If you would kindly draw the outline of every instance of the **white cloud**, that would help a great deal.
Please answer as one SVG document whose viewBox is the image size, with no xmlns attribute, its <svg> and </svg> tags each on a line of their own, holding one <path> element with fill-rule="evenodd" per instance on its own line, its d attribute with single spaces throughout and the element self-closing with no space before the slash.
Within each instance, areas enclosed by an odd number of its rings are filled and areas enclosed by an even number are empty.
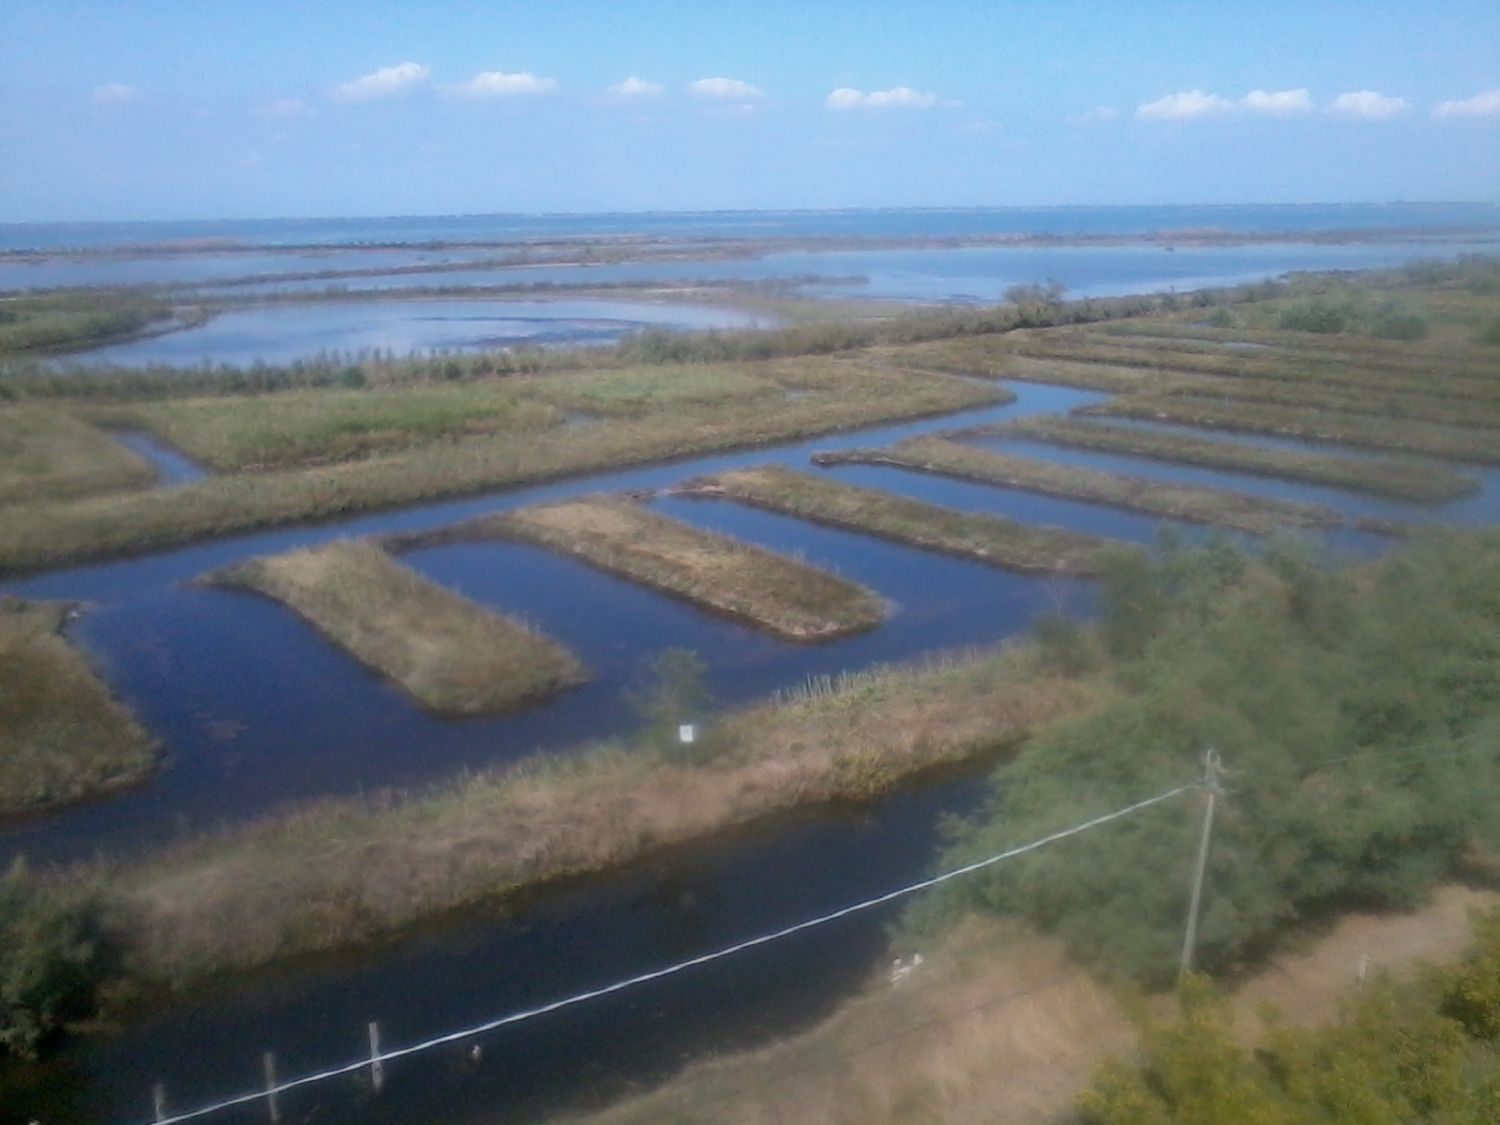
<svg viewBox="0 0 1500 1125">
<path fill-rule="evenodd" d="M 1196 90 L 1175 92 L 1153 101 L 1144 103 L 1137 108 L 1135 116 L 1142 121 L 1186 121 L 1222 115 L 1234 109 L 1234 103 L 1217 95 L 1204 93 Z"/>
<path fill-rule="evenodd" d="M 134 88 L 120 82 L 111 82 L 94 88 L 91 95 L 94 101 L 101 104 L 120 103 L 135 100 L 138 95 Z"/>
<path fill-rule="evenodd" d="M 427 81 L 430 77 L 430 71 L 426 66 L 408 61 L 394 66 L 383 68 L 336 87 L 332 94 L 335 99 L 348 102 L 366 101 L 397 94 Z"/>
<path fill-rule="evenodd" d="M 618 83 L 608 87 L 606 92 L 619 97 L 634 98 L 645 98 L 658 96 L 663 93 L 663 87 L 656 83 L 634 76 L 630 76 Z"/>
<path fill-rule="evenodd" d="M 456 88 L 458 93 L 471 97 L 501 97 L 530 96 L 551 92 L 557 89 L 557 83 L 553 78 L 541 77 L 529 72 L 508 73 L 500 71 L 480 72 L 468 82 Z"/>
<path fill-rule="evenodd" d="M 1433 116 L 1438 118 L 1455 117 L 1475 117 L 1500 116 L 1500 87 L 1477 94 L 1467 99 L 1441 102 L 1433 111 Z"/>
<path fill-rule="evenodd" d="M 826 106 L 833 109 L 884 108 L 911 108 L 924 109 L 940 106 L 951 108 L 959 107 L 960 103 L 949 101 L 941 102 L 936 94 L 918 91 L 905 85 L 887 90 L 866 93 L 850 88 L 839 88 L 832 91 L 825 101 Z"/>
<path fill-rule="evenodd" d="M 1328 112 L 1345 116 L 1372 121 L 1388 120 L 1404 112 L 1408 107 L 1406 100 L 1399 97 L 1388 96 L 1368 90 L 1339 94 L 1328 107 Z"/>
<path fill-rule="evenodd" d="M 1068 124 L 1081 125 L 1089 125 L 1100 124 L 1112 121 L 1119 117 L 1119 112 L 1116 108 L 1109 106 L 1100 106 L 1091 109 L 1081 114 L 1067 118 Z"/>
<path fill-rule="evenodd" d="M 1313 99 L 1306 87 L 1284 91 L 1270 92 L 1258 89 L 1250 92 L 1240 102 L 1241 107 L 1252 112 L 1277 116 L 1285 116 L 1309 113 L 1314 109 Z"/>
<path fill-rule="evenodd" d="M 688 86 L 688 91 L 695 96 L 718 99 L 755 99 L 763 96 L 763 91 L 754 85 L 735 79 L 724 77 L 711 77 L 692 81 Z"/>
</svg>

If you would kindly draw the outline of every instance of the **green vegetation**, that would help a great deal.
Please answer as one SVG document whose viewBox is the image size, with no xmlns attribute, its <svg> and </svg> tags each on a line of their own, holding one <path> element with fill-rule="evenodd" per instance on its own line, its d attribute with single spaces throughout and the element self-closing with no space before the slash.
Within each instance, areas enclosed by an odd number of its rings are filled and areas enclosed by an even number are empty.
<svg viewBox="0 0 1500 1125">
<path fill-rule="evenodd" d="M 1500 534 L 1490 531 L 1421 540 L 1368 567 L 1332 573 L 1294 549 L 1274 546 L 1254 562 L 1218 543 L 1188 551 L 1169 543 L 1158 561 L 1129 560 L 1106 579 L 1106 608 L 1097 632 L 1080 634 L 1061 654 L 1070 664 L 1091 649 L 1121 693 L 1111 705 L 1041 732 L 997 775 L 990 807 L 960 831 L 945 865 L 998 851 L 1193 779 L 1205 747 L 1219 749 L 1231 778 L 1214 828 L 1197 961 L 1210 970 L 1232 969 L 1264 950 L 1289 924 L 1349 907 L 1409 906 L 1459 867 L 1475 843 L 1494 840 L 1500 803 Z M 1159 983 L 1172 979 L 1181 937 L 1200 802 L 1181 798 L 957 884 L 916 912 L 917 927 L 975 908 L 1018 914 L 1067 943 L 1074 955 L 1108 975 Z"/>
<path fill-rule="evenodd" d="M 172 306 L 158 299 L 133 293 L 103 291 L 32 294 L 0 298 L 0 354 L 52 351 L 91 347 L 140 333 L 152 325 L 170 319 L 173 314 Z"/>
<path fill-rule="evenodd" d="M 1233 472 L 1276 477 L 1414 501 L 1440 502 L 1478 492 L 1479 482 L 1441 466 L 1387 459 L 1341 457 L 1307 452 L 1265 448 L 1240 443 L 1055 416 L 1032 416 L 967 432 L 992 435 L 1193 465 Z"/>
<path fill-rule="evenodd" d="M 789 361 L 755 366 L 758 376 L 803 394 L 729 399 L 702 405 L 671 403 L 631 416 L 609 417 L 587 426 L 532 432 L 511 432 L 430 443 L 336 464 L 219 476 L 177 488 L 55 503 L 16 504 L 7 511 L 8 536 L 0 542 L 0 570 L 39 566 L 165 546 L 213 535 L 304 519 L 325 518 L 684 455 L 768 443 L 899 418 L 937 414 L 1004 400 L 1007 392 L 941 376 L 868 369 L 830 361 Z"/>
<path fill-rule="evenodd" d="M 1464 400 L 1420 395 L 1409 392 L 1386 392 L 1342 386 L 1307 385 L 1284 380 L 1244 378 L 1240 379 L 1207 379 L 1195 384 L 1184 384 L 1162 392 L 1170 396 L 1193 396 L 1372 415 L 1397 420 L 1423 421 L 1467 428 L 1500 430 L 1500 400 Z"/>
<path fill-rule="evenodd" d="M 85 416 L 102 423 L 150 430 L 202 461 L 224 472 L 336 462 L 447 438 L 545 430 L 562 422 L 562 411 L 555 406 L 523 397 L 511 380 L 455 384 L 433 384 L 392 388 L 296 390 L 272 395 L 174 399 L 147 404 L 86 408 Z"/>
<path fill-rule="evenodd" d="M 815 456 L 814 461 L 823 465 L 848 463 L 888 465 L 1136 511 L 1152 515 L 1223 526 L 1265 535 L 1283 527 L 1332 528 L 1344 522 L 1338 512 L 1324 506 L 1262 497 L 1222 489 L 1169 483 L 1080 468 L 979 449 L 940 437 L 918 437 L 885 449 L 853 450 Z"/>
<path fill-rule="evenodd" d="M 541 545 L 715 611 L 739 618 L 792 641 L 822 641 L 873 627 L 884 618 L 884 607 L 878 596 L 860 586 L 784 556 L 660 515 L 625 499 L 596 496 L 483 517 L 455 527 L 399 541 L 402 545 L 459 539 L 512 538 Z"/>
<path fill-rule="evenodd" d="M 254 559 L 213 573 L 206 580 L 212 584 L 251 590 L 285 603 L 367 666 L 398 684 L 423 706 L 442 713 L 477 714 L 515 709 L 584 679 L 583 670 L 565 649 L 517 622 L 487 610 L 416 575 L 367 542 L 341 541 L 327 546 Z"/>
<path fill-rule="evenodd" d="M 697 478 L 680 486 L 683 494 L 728 499 L 924 549 L 963 557 L 1005 569 L 1027 572 L 1085 575 L 1094 574 L 1132 548 L 1108 539 L 1057 528 L 1037 527 L 998 516 L 966 513 L 872 489 L 819 478 L 772 465 Z"/>
<path fill-rule="evenodd" d="M 68 1023 L 91 1017 L 97 1008 L 97 991 L 120 968 L 111 932 L 112 919 L 107 917 L 103 881 L 84 877 L 68 880 L 45 880 L 36 876 L 18 859 L 0 877 L 0 1056 L 9 1053 L 31 1058 Z"/>
<path fill-rule="evenodd" d="M 1023 646 L 842 676 L 720 718 L 706 732 L 712 756 L 690 762 L 647 741 L 633 748 L 607 745 L 462 778 L 430 792 L 401 796 L 388 793 L 324 801 L 218 835 L 185 842 L 154 858 L 101 871 L 96 865 L 58 873 L 50 884 L 60 894 L 80 886 L 107 886 L 107 915 L 129 972 L 147 983 L 184 984 L 216 972 L 250 967 L 291 955 L 368 941 L 433 914 L 574 875 L 631 862 L 659 847 L 709 834 L 781 810 L 831 801 L 870 799 L 923 770 L 1010 748 L 1040 724 L 1099 705 L 1097 678 L 1059 676 Z"/>
<path fill-rule="evenodd" d="M 1383 978 L 1353 997 L 1333 1023 L 1309 1029 L 1270 1025 L 1250 1048 L 1235 1033 L 1230 1010 L 1202 978 L 1186 982 L 1180 993 L 1180 1015 L 1174 1023 L 1139 1015 L 1141 1047 L 1137 1058 L 1111 1061 L 1102 1066 L 1079 1106 L 1088 1125 L 1298 1125 L 1315 1122 L 1426 1123 L 1452 1125 L 1489 1125 L 1500 1116 L 1500 911 L 1475 918 L 1476 947 L 1463 965 L 1429 972 L 1423 980 L 1399 983 Z"/>
<path fill-rule="evenodd" d="M 1021 352 L 1031 335 L 1017 333 L 1007 336 L 980 336 L 936 341 L 907 346 L 875 349 L 868 354 L 879 361 L 912 369 L 1069 386 L 1109 393 L 1129 393 L 1144 390 L 1155 390 L 1196 381 L 1190 376 L 1172 376 L 1129 364 L 1114 365 L 1036 357 Z"/>
<path fill-rule="evenodd" d="M 789 364 L 763 369 L 744 366 L 630 367 L 552 377 L 537 382 L 537 394 L 565 408 L 600 414 L 638 415 L 668 408 L 780 397 L 786 391 L 780 378 L 794 369 Z"/>
<path fill-rule="evenodd" d="M 1500 463 L 1500 444 L 1493 432 L 1333 411 L 1317 411 L 1295 407 L 1183 397 L 1162 397 L 1141 395 L 1081 408 L 1078 414 L 1162 421 L 1220 430 L 1266 434 L 1390 451 L 1416 453 L 1441 458 L 1492 464 Z"/>
<path fill-rule="evenodd" d="M 50 406 L 0 406 L 0 505 L 22 500 L 57 499 L 147 486 L 154 482 L 157 474 L 147 460 L 91 426 Z"/>
<path fill-rule="evenodd" d="M 155 744 L 125 707 L 113 699 L 80 652 L 59 634 L 70 608 L 64 603 L 36 603 L 0 596 L 0 816 L 37 809 L 100 794 L 144 779 L 156 766 Z"/>
</svg>

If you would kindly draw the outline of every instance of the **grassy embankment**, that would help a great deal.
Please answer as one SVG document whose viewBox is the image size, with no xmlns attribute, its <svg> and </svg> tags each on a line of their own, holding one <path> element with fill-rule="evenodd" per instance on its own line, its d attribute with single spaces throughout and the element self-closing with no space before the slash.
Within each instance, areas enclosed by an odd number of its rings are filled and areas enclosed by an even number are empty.
<svg viewBox="0 0 1500 1125">
<path fill-rule="evenodd" d="M 1003 401 L 1009 392 L 942 377 L 887 371 L 857 371 L 844 364 L 807 359 L 748 365 L 744 377 L 773 385 L 779 393 L 738 394 L 702 402 L 673 392 L 637 396 L 638 406 L 586 425 L 441 440 L 339 463 L 226 474 L 178 488 L 51 503 L 16 504 L 7 511 L 8 536 L 0 543 L 0 571 L 152 549 L 200 538 L 298 520 L 331 517 L 656 460 L 785 440 L 896 419 L 934 414 Z M 604 401 L 617 409 L 608 373 L 540 377 L 532 391 L 540 401 Z M 653 386 L 692 384 L 699 376 L 696 367 L 662 367 L 655 372 Z M 176 437 L 187 450 L 210 460 L 205 446 L 181 431 Z M 218 401 L 231 413 L 249 399 L 227 397 Z"/>
<path fill-rule="evenodd" d="M 0 297 L 0 354 L 41 353 L 91 347 L 137 335 L 154 325 L 170 320 L 174 310 L 169 303 L 150 296 L 130 292 L 90 291 L 83 293 L 57 292 Z"/>
<path fill-rule="evenodd" d="M 394 548 L 437 542 L 511 538 L 540 545 L 717 612 L 743 620 L 788 640 L 803 642 L 826 640 L 876 626 L 885 616 L 881 598 L 865 588 L 788 557 L 660 515 L 624 498 L 595 496 L 484 517 L 436 532 L 390 540 Z"/>
<path fill-rule="evenodd" d="M 96 795 L 140 781 L 152 772 L 158 759 L 154 743 L 126 708 L 114 699 L 80 652 L 59 634 L 69 608 L 65 603 L 35 603 L 0 597 L 0 815 L 19 813 Z"/>
<path fill-rule="evenodd" d="M 1055 416 L 1034 416 L 965 431 L 972 434 L 1013 438 L 1233 472 L 1279 478 L 1419 502 L 1442 502 L 1478 492 L 1480 483 L 1443 466 L 1389 459 L 1353 458 L 1282 449 L 1264 448 L 1242 443 Z"/>
<path fill-rule="evenodd" d="M 323 547 L 250 560 L 210 574 L 204 581 L 213 585 L 250 590 L 286 604 L 359 661 L 394 682 L 425 707 L 439 713 L 476 714 L 512 710 L 585 679 L 584 670 L 562 646 L 515 621 L 492 612 L 423 579 L 369 543 L 342 541 Z"/>
<path fill-rule="evenodd" d="M 1193 398 L 1133 396 L 1081 408 L 1077 414 L 1167 422 L 1209 429 L 1286 437 L 1485 464 L 1500 464 L 1500 439 L 1492 432 L 1331 411 L 1313 411 L 1300 408 Z"/>
<path fill-rule="evenodd" d="M 596 1112 L 557 1119 L 589 1125 L 688 1125 L 709 1120 L 734 1125 L 891 1125 L 914 1122 L 1075 1123 L 1075 1104 L 1102 1062 L 1137 1047 L 1140 1034 L 1129 1002 L 1068 958 L 1060 943 L 1012 922 L 971 914 L 923 949 L 923 963 L 898 985 L 883 970 L 815 1027 L 755 1049 L 695 1062 L 658 1088 Z M 1428 980 L 1429 965 L 1458 962 L 1471 939 L 1471 912 L 1500 905 L 1500 894 L 1447 885 L 1422 909 L 1409 913 L 1348 915 L 1332 926 L 1305 934 L 1296 950 L 1279 955 L 1262 971 L 1227 991 L 1228 1014 L 1240 1044 L 1252 1043 L 1270 1005 L 1283 1028 L 1313 1027 L 1335 1018 L 1353 998 L 1360 959 L 1369 956 L 1372 970 L 1402 983 Z M 1154 1014 L 1171 1010 L 1164 997 L 1146 1006 Z"/>
<path fill-rule="evenodd" d="M 148 486 L 156 480 L 156 473 L 147 460 L 86 423 L 52 407 L 40 405 L 0 406 L 0 505 L 24 501 L 54 500 Z"/>
<path fill-rule="evenodd" d="M 1326 506 L 1261 497 L 1225 489 L 1169 483 L 1080 468 L 975 448 L 940 437 L 918 437 L 881 449 L 858 449 L 814 455 L 815 462 L 822 465 L 853 464 L 886 465 L 1130 510 L 1150 515 L 1233 528 L 1258 534 L 1269 534 L 1285 528 L 1326 529 L 1342 525 L 1341 514 Z"/>
<path fill-rule="evenodd" d="M 1113 540 L 1057 528 L 1034 526 L 994 515 L 966 513 L 872 489 L 825 479 L 774 466 L 768 466 L 701 477 L 684 483 L 679 490 L 687 496 L 720 497 L 924 549 L 952 555 L 1015 571 L 1076 575 L 1096 574 L 1136 550 Z"/>
<path fill-rule="evenodd" d="M 105 873 L 130 971 L 147 982 L 184 983 L 215 972 L 250 967 L 284 956 L 367 941 L 433 914 L 562 878 L 626 863 L 662 846 L 729 828 L 778 811 L 830 801 L 870 799 L 915 773 L 1011 747 L 1041 724 L 1100 705 L 1099 681 L 1045 668 L 1025 646 L 841 677 L 829 685 L 728 714 L 710 726 L 700 755 L 688 761 L 664 751 L 609 746 L 464 778 L 431 793 L 335 799 L 173 848 L 162 855 Z"/>
</svg>

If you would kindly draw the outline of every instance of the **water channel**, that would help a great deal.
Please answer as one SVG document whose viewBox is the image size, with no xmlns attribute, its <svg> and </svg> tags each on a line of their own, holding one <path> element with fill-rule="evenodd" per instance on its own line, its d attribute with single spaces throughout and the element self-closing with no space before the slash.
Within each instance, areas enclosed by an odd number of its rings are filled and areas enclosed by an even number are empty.
<svg viewBox="0 0 1500 1125">
<path fill-rule="evenodd" d="M 1024 577 L 723 502 L 663 496 L 652 502 L 670 515 L 803 557 L 873 587 L 892 604 L 882 628 L 826 646 L 794 646 L 532 547 L 474 543 L 410 551 L 404 561 L 438 582 L 534 623 L 578 652 L 595 678 L 547 705 L 512 717 L 445 723 L 425 714 L 272 602 L 191 585 L 193 577 L 239 559 L 354 535 L 434 527 L 485 512 L 600 490 L 664 489 L 695 474 L 772 461 L 809 471 L 808 454 L 1085 405 L 1101 395 L 1019 383 L 1014 404 L 360 517 L 209 542 L 135 559 L 62 570 L 6 583 L 5 592 L 90 602 L 73 635 L 167 749 L 162 772 L 134 791 L 0 830 L 0 854 L 55 860 L 139 852 L 184 833 L 239 821 L 301 799 L 384 786 L 417 786 L 629 728 L 621 692 L 650 653 L 685 646 L 704 655 L 718 702 L 731 705 L 828 673 L 1014 635 L 1049 607 L 1090 608 L 1086 583 Z M 959 775 L 915 785 L 867 809 L 800 812 L 703 845 L 669 851 L 624 872 L 543 893 L 512 913 L 479 909 L 346 956 L 313 958 L 157 1005 L 123 1033 L 84 1038 L 38 1071 L 16 1072 L 0 1120 L 148 1121 L 151 1084 L 163 1081 L 178 1108 L 255 1087 L 261 1050 L 275 1049 L 284 1075 L 358 1058 L 367 1019 L 380 1019 L 388 1046 L 398 1045 L 703 951 L 894 886 L 929 869 L 941 814 L 968 810 L 984 791 L 981 777 Z M 883 947 L 886 916 L 865 915 L 738 959 L 483 1039 L 478 1060 L 467 1043 L 397 1064 L 380 1099 L 354 1078 L 322 1085 L 284 1101 L 288 1121 L 521 1120 L 651 1081 L 699 1052 L 729 1050 L 813 1020 L 869 974 Z M 884 468 L 845 466 L 835 477 L 966 509 L 1149 543 L 1158 522 L 1127 512 Z M 1326 502 L 1348 515 L 1500 523 L 1500 472 L 1476 469 L 1481 495 L 1432 508 L 1157 462 L 1031 445 L 1026 450 L 1062 462 Z M 1346 530 L 1329 538 L 1338 549 L 1369 554 L 1383 541 Z M 218 1117 L 226 1121 L 263 1121 L 259 1107 Z"/>
</svg>

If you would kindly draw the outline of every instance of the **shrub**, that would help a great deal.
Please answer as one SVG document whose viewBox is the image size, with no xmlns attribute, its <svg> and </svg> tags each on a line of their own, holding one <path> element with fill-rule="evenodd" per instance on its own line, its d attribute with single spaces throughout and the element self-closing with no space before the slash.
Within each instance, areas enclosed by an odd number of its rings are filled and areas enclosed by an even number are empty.
<svg viewBox="0 0 1500 1125">
<path fill-rule="evenodd" d="M 626 692 L 627 701 L 643 723 L 638 740 L 648 748 L 667 757 L 692 763 L 711 755 L 713 746 L 700 729 L 694 742 L 686 744 L 679 739 L 679 727 L 688 723 L 698 724 L 711 707 L 712 697 L 707 684 L 707 665 L 699 654 L 688 649 L 670 648 L 659 653 L 646 667 L 637 685 Z"/>
<path fill-rule="evenodd" d="M 1311 299 L 1286 307 L 1281 313 L 1278 320 L 1279 329 L 1286 331 L 1299 331 L 1323 334 L 1336 334 L 1350 331 L 1354 319 L 1351 308 L 1316 299 Z"/>
<path fill-rule="evenodd" d="M 35 877 L 18 858 L 0 879 L 0 1051 L 31 1057 L 68 1022 L 88 1017 L 95 1009 L 97 989 L 117 967 L 117 946 L 107 925 L 104 899 L 99 889 L 81 882 L 51 883 Z"/>
<path fill-rule="evenodd" d="M 1380 338 L 1407 341 L 1420 339 L 1426 336 L 1428 331 L 1428 321 L 1422 314 L 1395 302 L 1387 302 L 1378 309 L 1371 320 L 1370 335 Z"/>
</svg>

